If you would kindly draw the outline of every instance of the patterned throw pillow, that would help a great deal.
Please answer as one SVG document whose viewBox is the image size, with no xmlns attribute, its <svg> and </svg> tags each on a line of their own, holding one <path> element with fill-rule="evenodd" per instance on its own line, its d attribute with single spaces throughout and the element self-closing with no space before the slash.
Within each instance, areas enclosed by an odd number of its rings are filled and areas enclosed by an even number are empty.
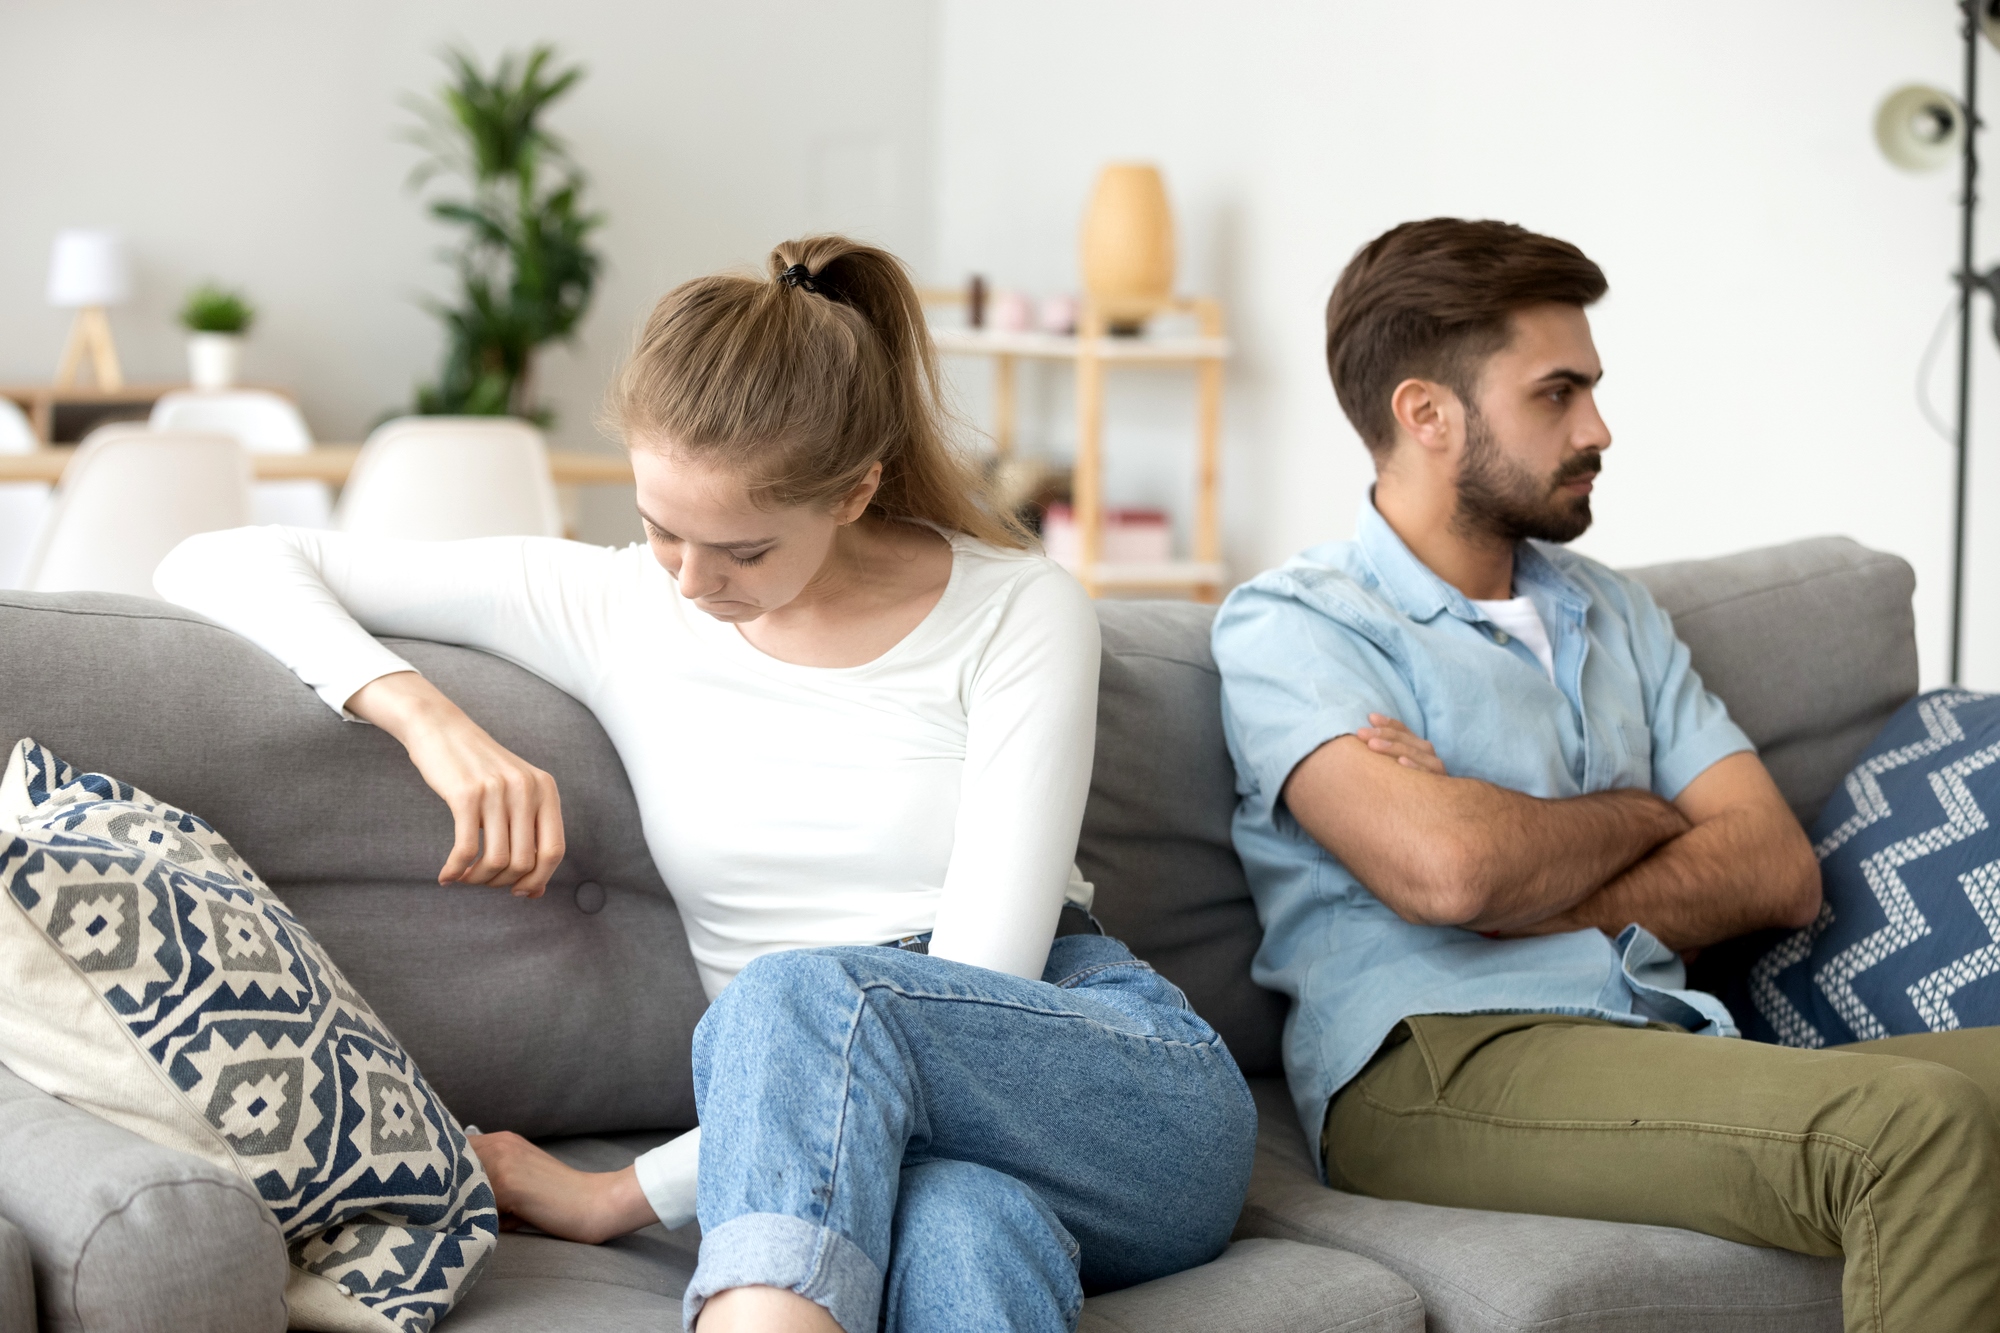
<svg viewBox="0 0 2000 1333">
<path fill-rule="evenodd" d="M 257 1189 L 283 1229 L 294 1265 L 286 1291 L 293 1329 L 424 1333 L 465 1294 L 496 1246 L 497 1219 L 492 1192 L 459 1127 L 397 1042 L 285 905 L 207 823 L 103 774 L 79 774 L 30 739 L 13 749 L 0 789 L 0 1060 L 41 1089 L 151 1139 L 238 1172 Z"/>
<path fill-rule="evenodd" d="M 1915 699 L 1892 718 L 1816 823 L 1812 837 L 1821 863 L 1825 898 L 1816 922 L 1772 947 L 1751 969 L 1747 988 L 1754 1012 L 1744 1030 L 1752 1038 L 1800 1047 L 1819 1047 L 1895 1035 L 2000 1024 L 2000 830 L 1990 825 L 1988 811 L 2000 816 L 2000 696 L 1941 690 Z"/>
</svg>

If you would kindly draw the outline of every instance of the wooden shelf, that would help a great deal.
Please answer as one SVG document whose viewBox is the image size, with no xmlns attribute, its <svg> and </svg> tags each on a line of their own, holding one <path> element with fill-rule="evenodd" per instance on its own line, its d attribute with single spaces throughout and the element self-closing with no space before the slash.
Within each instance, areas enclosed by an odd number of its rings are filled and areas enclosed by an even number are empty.
<svg viewBox="0 0 2000 1333">
<path fill-rule="evenodd" d="M 1074 361 L 1087 353 L 1107 363 L 1181 365 L 1226 360 L 1233 350 L 1226 338 L 1201 336 L 1167 337 L 1102 337 L 1090 340 L 1074 335 L 1033 332 L 1011 333 L 974 329 L 945 328 L 932 330 L 933 342 L 944 353 Z"/>
<path fill-rule="evenodd" d="M 1022 360 L 1067 361 L 1075 367 L 1077 429 L 1073 500 L 1081 557 L 1074 569 L 1089 595 L 1112 590 L 1151 589 L 1178 591 L 1202 601 L 1218 601 L 1228 579 L 1220 555 L 1218 492 L 1223 366 L 1231 351 L 1219 303 L 1209 298 L 1176 298 L 1160 302 L 1155 313 L 1193 317 L 1199 332 L 1191 335 L 1122 337 L 1109 334 L 1103 313 L 1085 301 L 1076 335 L 945 327 L 931 329 L 934 344 L 942 353 L 987 356 L 994 365 L 994 443 L 1003 459 L 1014 451 L 1017 363 Z M 1111 369 L 1138 366 L 1192 367 L 1196 375 L 1196 469 L 1192 531 L 1193 559 L 1146 565 L 1114 564 L 1100 560 L 1103 538 L 1102 458 L 1105 373 Z"/>
<path fill-rule="evenodd" d="M 258 480 L 318 480 L 337 487 L 344 483 L 362 446 L 355 444 L 323 444 L 303 453 L 283 454 L 253 453 L 249 456 L 253 474 Z M 631 485 L 634 476 L 628 459 L 623 455 L 551 451 L 549 455 L 550 475 L 557 485 Z M 74 446 L 59 446 L 25 454 L 0 454 L 0 483 L 27 481 L 56 483 L 75 452 Z"/>
<path fill-rule="evenodd" d="M 1077 571 L 1079 578 L 1089 584 L 1106 589 L 1200 589 L 1219 586 L 1226 581 L 1227 571 L 1223 563 L 1186 560 L 1154 563 L 1119 563 L 1101 562 Z"/>
<path fill-rule="evenodd" d="M 158 399 L 170 392 L 190 387 L 179 383 L 127 383 L 114 390 L 94 385 L 55 386 L 47 384 L 0 386 L 0 396 L 11 400 L 23 410 L 43 445 L 75 442 L 96 426 L 115 419 L 144 419 Z M 137 415 L 129 418 L 121 417 L 121 408 Z"/>
</svg>

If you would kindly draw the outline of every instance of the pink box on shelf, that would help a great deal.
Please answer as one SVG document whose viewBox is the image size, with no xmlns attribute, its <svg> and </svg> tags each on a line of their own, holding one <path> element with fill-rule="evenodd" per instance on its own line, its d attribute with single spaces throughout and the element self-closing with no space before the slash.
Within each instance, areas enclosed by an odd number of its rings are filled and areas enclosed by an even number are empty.
<svg viewBox="0 0 2000 1333">
<path fill-rule="evenodd" d="M 1155 508 L 1105 509 L 1099 561 L 1106 564 L 1141 564 L 1164 563 L 1172 559 L 1171 525 L 1167 513 Z M 1050 557 L 1073 569 L 1081 563 L 1081 538 L 1071 506 L 1059 504 L 1050 506 L 1045 515 L 1042 534 L 1045 550 Z"/>
</svg>

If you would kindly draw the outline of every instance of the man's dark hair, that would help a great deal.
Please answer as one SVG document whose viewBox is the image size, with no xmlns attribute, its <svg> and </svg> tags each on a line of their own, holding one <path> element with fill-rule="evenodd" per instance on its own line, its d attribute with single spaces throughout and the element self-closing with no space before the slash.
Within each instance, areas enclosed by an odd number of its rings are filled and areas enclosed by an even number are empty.
<svg viewBox="0 0 2000 1333">
<path fill-rule="evenodd" d="M 1444 383 L 1469 405 L 1482 362 L 1508 344 L 1510 312 L 1546 302 L 1588 307 L 1609 289 L 1601 270 L 1574 245 L 1503 222 L 1436 218 L 1401 224 L 1368 243 L 1350 261 L 1335 284 L 1326 311 L 1328 367 L 1339 403 L 1362 439 L 1378 455 L 1393 445 L 1396 428 L 1390 401 L 1396 384 L 1413 377 Z"/>
</svg>

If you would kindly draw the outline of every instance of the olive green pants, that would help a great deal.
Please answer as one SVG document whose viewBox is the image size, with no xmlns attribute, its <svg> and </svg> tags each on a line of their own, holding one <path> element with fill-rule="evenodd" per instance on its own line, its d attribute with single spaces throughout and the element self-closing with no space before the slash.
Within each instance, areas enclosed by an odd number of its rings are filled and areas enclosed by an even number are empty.
<svg viewBox="0 0 2000 1333">
<path fill-rule="evenodd" d="M 1851 1331 L 2000 1330 L 2000 1027 L 1896 1038 L 1818 1052 L 1556 1015 L 1431 1016 L 1409 1018 L 1329 1107 L 1321 1146 L 1331 1183 L 1352 1192 L 1431 1204 L 1677 1226 L 1745 1243 L 1819 1255 L 1844 1254 L 1844 1325 Z"/>
</svg>

